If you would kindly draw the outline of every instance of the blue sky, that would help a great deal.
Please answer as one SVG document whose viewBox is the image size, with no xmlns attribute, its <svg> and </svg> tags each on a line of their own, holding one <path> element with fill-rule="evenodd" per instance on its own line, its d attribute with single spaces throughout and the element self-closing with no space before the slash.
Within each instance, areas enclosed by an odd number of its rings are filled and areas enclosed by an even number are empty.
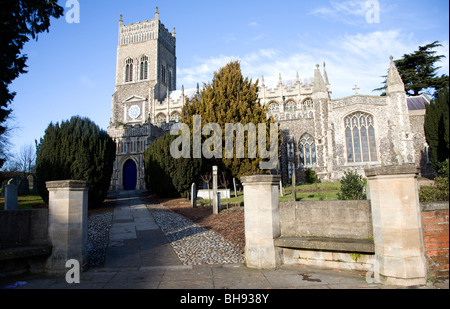
<svg viewBox="0 0 450 309">
<path fill-rule="evenodd" d="M 445 0 L 420 1 L 416 0 L 370 0 L 380 5 L 379 23 L 368 23 L 366 17 L 371 7 L 366 7 L 367 0 L 321 0 L 317 1 L 289 0 L 270 1 L 264 0 L 190 0 L 127 0 L 78 0 L 80 7 L 80 23 L 68 23 L 65 17 L 52 21 L 49 33 L 40 34 L 37 41 L 26 43 L 23 53 L 28 55 L 28 73 L 20 76 L 9 88 L 18 93 L 11 106 L 13 113 L 8 126 L 14 128 L 10 134 L 11 150 L 12 155 L 23 145 L 32 144 L 43 136 L 50 122 L 60 122 L 74 115 L 87 116 L 105 130 L 109 123 L 111 107 L 111 97 L 114 91 L 119 18 L 122 13 L 125 24 L 154 19 L 155 6 L 159 7 L 160 19 L 170 31 L 176 26 L 177 42 L 177 87 L 184 85 L 186 89 L 211 81 L 214 72 L 232 60 L 240 60 L 243 74 L 256 80 L 263 75 L 267 86 L 276 86 L 280 72 L 284 80 L 295 79 L 297 71 L 303 80 L 313 76 L 315 65 L 326 63 L 326 68 L 332 88 L 332 98 L 340 98 L 354 94 L 353 87 L 358 84 L 360 94 L 377 95 L 372 89 L 380 87 L 389 66 L 389 55 L 397 59 L 404 54 L 414 52 L 418 47 L 439 40 L 444 46 L 437 51 L 447 57 L 441 64 L 440 74 L 449 74 L 449 2 Z M 65 6 L 67 1 L 61 0 L 60 5 Z"/>
</svg>

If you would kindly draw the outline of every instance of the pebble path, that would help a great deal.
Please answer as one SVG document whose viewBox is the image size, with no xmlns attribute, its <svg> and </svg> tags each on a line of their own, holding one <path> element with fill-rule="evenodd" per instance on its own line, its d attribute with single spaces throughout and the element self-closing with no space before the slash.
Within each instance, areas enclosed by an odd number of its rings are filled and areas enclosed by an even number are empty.
<svg viewBox="0 0 450 309">
<path fill-rule="evenodd" d="M 182 216 L 167 210 L 161 205 L 146 205 L 156 222 L 168 239 L 181 262 L 185 265 L 220 264 L 231 264 L 244 262 L 243 254 L 240 253 L 236 245 L 228 241 L 213 231 L 200 226 Z M 112 226 L 113 214 L 112 210 L 103 213 L 93 214 L 88 217 L 88 242 L 87 246 L 88 256 L 88 268 L 102 267 L 104 263 L 109 236 L 109 230 Z"/>
<path fill-rule="evenodd" d="M 243 255 L 239 253 L 236 245 L 226 240 L 220 235 L 209 229 L 199 226 L 186 218 L 173 212 L 165 210 L 163 206 L 159 205 L 147 205 L 155 220 L 171 244 L 181 261 L 185 265 L 222 264 L 244 263 Z"/>
</svg>

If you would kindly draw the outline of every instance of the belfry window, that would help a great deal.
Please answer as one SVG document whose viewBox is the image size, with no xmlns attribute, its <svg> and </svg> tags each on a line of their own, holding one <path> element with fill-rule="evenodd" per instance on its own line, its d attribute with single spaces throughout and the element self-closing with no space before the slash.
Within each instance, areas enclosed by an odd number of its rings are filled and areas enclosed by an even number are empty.
<svg viewBox="0 0 450 309">
<path fill-rule="evenodd" d="M 348 116 L 344 119 L 345 129 L 345 134 L 347 154 L 347 163 L 372 162 L 377 161 L 377 155 L 374 122 L 373 116 L 362 112 L 357 112 Z"/>
<path fill-rule="evenodd" d="M 125 82 L 129 82 L 133 81 L 133 59 L 127 59 L 126 63 L 125 72 Z"/>
<path fill-rule="evenodd" d="M 300 167 L 306 167 L 315 166 L 317 163 L 317 158 L 316 151 L 315 142 L 312 136 L 308 134 L 304 134 L 301 138 L 299 142 L 299 159 Z"/>
<path fill-rule="evenodd" d="M 146 80 L 148 77 L 148 58 L 147 56 L 143 56 L 142 58 L 141 56 L 140 67 L 140 80 Z"/>
<path fill-rule="evenodd" d="M 162 83 L 164 83 L 165 85 L 166 81 L 166 66 L 164 65 L 162 65 L 161 74 L 161 79 Z"/>
</svg>

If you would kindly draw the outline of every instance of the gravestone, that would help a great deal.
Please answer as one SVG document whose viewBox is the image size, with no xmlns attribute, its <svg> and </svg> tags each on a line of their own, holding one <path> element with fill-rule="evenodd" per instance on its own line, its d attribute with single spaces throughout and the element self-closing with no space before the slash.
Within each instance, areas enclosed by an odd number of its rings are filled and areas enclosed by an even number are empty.
<svg viewBox="0 0 450 309">
<path fill-rule="evenodd" d="M 17 210 L 18 208 L 18 199 L 17 186 L 13 178 L 9 180 L 5 186 L 5 210 Z"/>
<path fill-rule="evenodd" d="M 234 192 L 235 197 L 237 197 L 236 183 L 235 178 L 233 178 Z"/>
<path fill-rule="evenodd" d="M 292 191 L 293 201 L 296 201 L 296 181 L 295 170 L 292 174 Z"/>
<path fill-rule="evenodd" d="M 217 196 L 218 208 L 218 212 L 222 211 L 221 210 L 221 193 L 219 192 L 217 192 Z"/>
<path fill-rule="evenodd" d="M 17 194 L 20 196 L 27 195 L 30 193 L 29 186 L 28 178 L 27 177 L 23 177 L 19 179 L 17 187 Z"/>
<path fill-rule="evenodd" d="M 218 173 L 218 168 L 217 166 L 213 166 L 213 214 L 218 214 L 219 212 L 217 195 L 218 191 L 218 181 L 217 177 Z"/>
<path fill-rule="evenodd" d="M 191 207 L 194 208 L 196 207 L 197 192 L 196 188 L 196 184 L 194 183 L 192 183 L 191 188 Z"/>
<path fill-rule="evenodd" d="M 280 179 L 280 185 L 279 183 L 280 189 L 280 193 L 281 197 L 284 197 L 284 190 L 282 185 L 282 181 Z"/>
</svg>

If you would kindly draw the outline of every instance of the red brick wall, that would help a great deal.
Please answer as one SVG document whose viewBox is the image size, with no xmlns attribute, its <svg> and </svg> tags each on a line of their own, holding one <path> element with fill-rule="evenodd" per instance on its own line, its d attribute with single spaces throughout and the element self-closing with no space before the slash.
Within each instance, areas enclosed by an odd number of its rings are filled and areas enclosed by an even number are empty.
<svg viewBox="0 0 450 309">
<path fill-rule="evenodd" d="M 425 252 L 425 256 L 427 260 L 428 270 L 428 274 L 430 278 L 445 277 L 449 278 L 449 208 L 448 203 L 422 203 L 422 222 Z"/>
</svg>

